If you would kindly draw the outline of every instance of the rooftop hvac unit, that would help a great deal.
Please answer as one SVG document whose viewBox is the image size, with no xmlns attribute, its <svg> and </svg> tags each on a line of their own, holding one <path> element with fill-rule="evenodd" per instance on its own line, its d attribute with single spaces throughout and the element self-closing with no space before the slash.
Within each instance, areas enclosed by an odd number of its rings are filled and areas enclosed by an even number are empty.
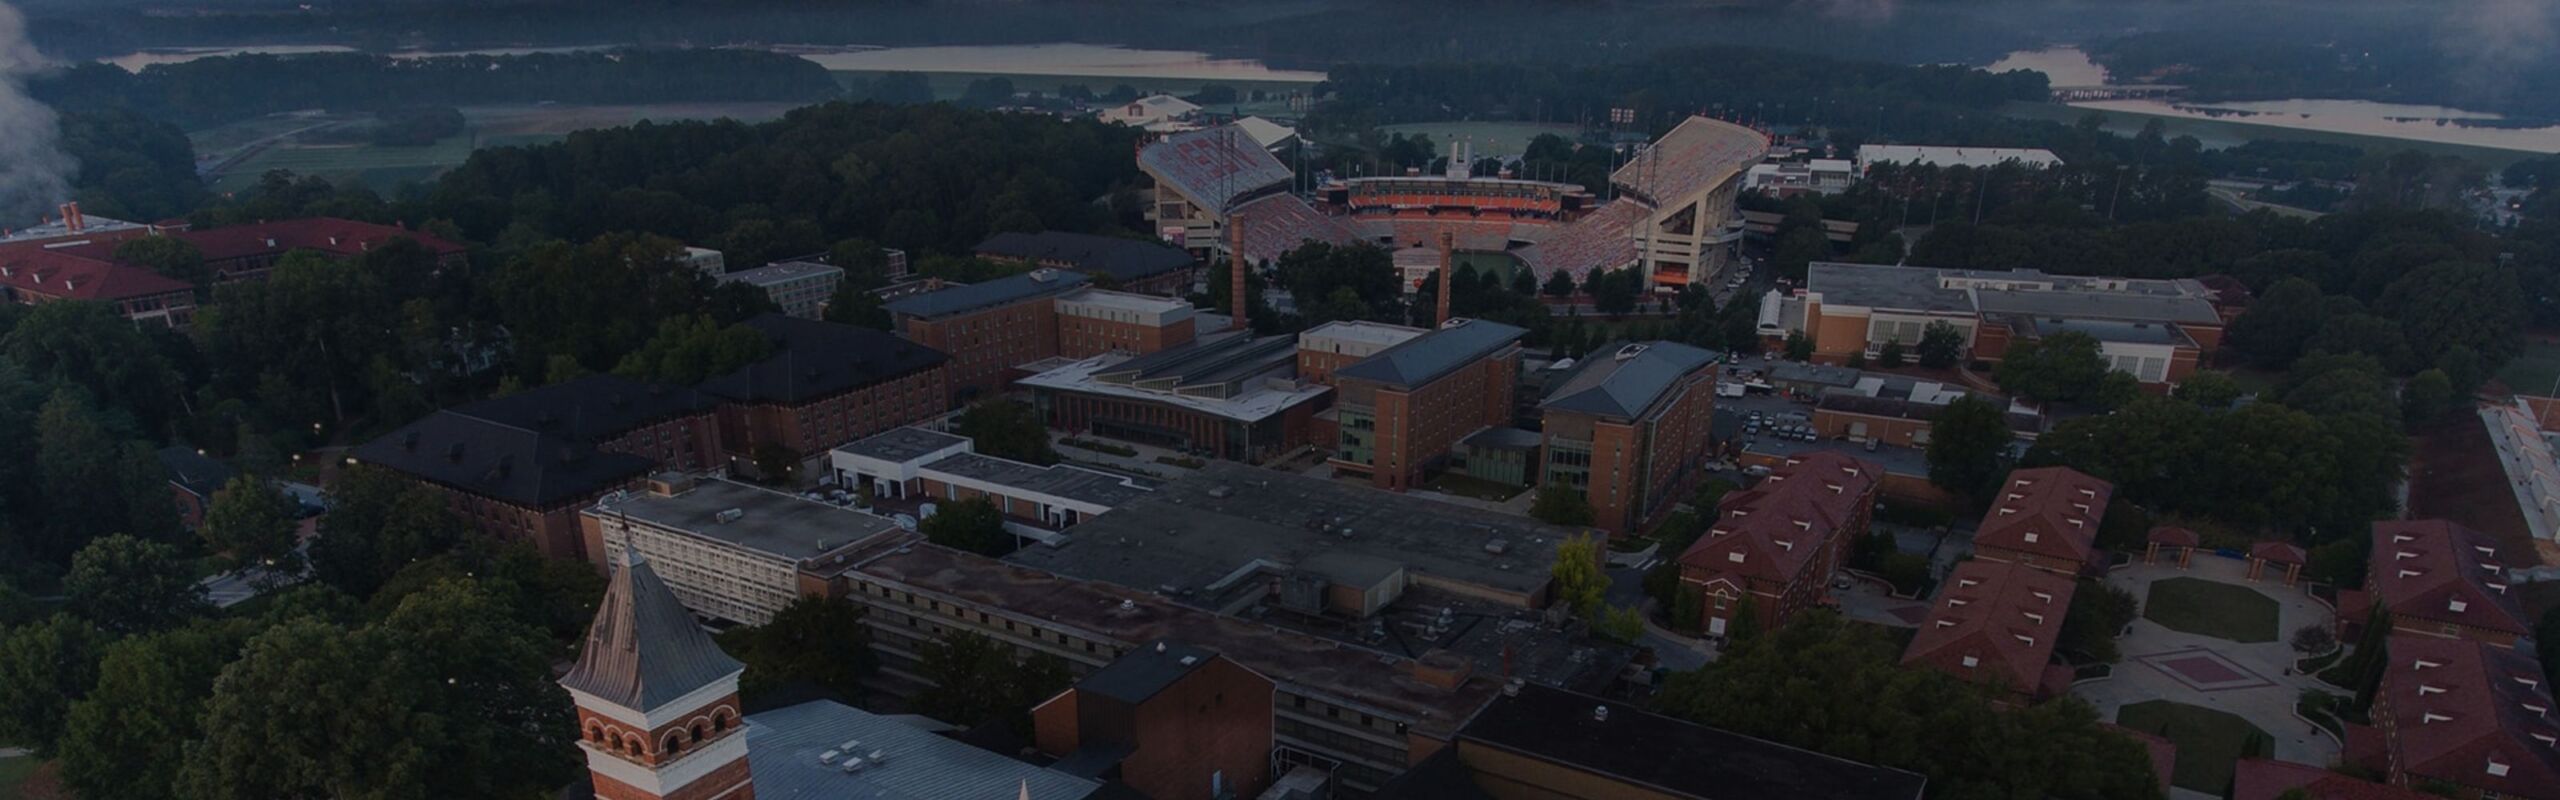
<svg viewBox="0 0 2560 800">
<path fill-rule="evenodd" d="M 864 758 L 857 757 L 848 757 L 840 768 L 843 773 L 854 773 L 862 771 L 868 765 Z"/>
<path fill-rule="evenodd" d="M 716 521 L 723 524 L 737 521 L 743 518 L 745 512 L 739 508 L 730 508 L 718 512 L 715 516 Z"/>
</svg>

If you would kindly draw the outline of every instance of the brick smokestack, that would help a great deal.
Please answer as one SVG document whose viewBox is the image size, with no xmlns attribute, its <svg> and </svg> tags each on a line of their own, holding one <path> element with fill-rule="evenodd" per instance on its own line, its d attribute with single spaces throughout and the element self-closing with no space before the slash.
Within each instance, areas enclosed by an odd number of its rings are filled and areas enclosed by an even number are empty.
<svg viewBox="0 0 2560 800">
<path fill-rule="evenodd" d="M 1242 330 L 1248 325 L 1248 271 L 1247 258 L 1244 252 L 1244 230 L 1245 218 L 1241 213 L 1229 217 L 1231 258 L 1232 264 L 1231 285 L 1232 317 L 1229 330 Z"/>
<path fill-rule="evenodd" d="M 1445 326 L 1451 318 L 1453 287 L 1452 281 L 1454 242 L 1454 232 L 1444 230 L 1440 235 L 1440 256 L 1435 327 Z"/>
</svg>

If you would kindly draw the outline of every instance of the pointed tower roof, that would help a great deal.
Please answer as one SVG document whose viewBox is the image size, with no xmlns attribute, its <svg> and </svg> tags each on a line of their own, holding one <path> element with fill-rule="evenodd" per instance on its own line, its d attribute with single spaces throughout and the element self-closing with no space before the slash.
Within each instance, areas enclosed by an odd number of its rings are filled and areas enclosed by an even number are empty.
<svg viewBox="0 0 2560 800">
<path fill-rule="evenodd" d="M 654 709 L 703 687 L 739 674 L 744 666 L 721 651 L 636 550 L 626 547 L 589 632 L 582 655 L 574 668 L 560 680 L 560 685 L 634 710 Z"/>
</svg>

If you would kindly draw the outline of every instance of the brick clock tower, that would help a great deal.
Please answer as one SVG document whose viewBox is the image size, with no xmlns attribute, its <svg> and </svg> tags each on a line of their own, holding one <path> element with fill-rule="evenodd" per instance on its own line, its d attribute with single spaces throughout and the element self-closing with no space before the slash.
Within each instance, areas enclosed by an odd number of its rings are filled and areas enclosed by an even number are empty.
<svg viewBox="0 0 2560 800">
<path fill-rule="evenodd" d="M 749 769 L 747 740 L 736 691 L 743 666 L 720 650 L 635 549 L 624 548 L 577 665 L 559 682 L 576 701 L 581 737 L 597 800 L 753 800 L 755 794 Z"/>
</svg>

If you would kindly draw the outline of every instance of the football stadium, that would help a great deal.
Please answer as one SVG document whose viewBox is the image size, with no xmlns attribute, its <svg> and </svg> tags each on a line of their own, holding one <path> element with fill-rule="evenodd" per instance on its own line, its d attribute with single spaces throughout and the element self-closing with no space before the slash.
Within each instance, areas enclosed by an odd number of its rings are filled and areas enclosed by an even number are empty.
<svg viewBox="0 0 2560 800">
<path fill-rule="evenodd" d="M 1329 181 L 1311 199 L 1289 192 L 1293 175 L 1277 158 L 1231 126 L 1171 134 L 1141 147 L 1138 164 L 1156 183 L 1150 215 L 1161 235 L 1206 259 L 1221 256 L 1237 240 L 1247 260 L 1264 264 L 1308 242 L 1367 242 L 1395 250 L 1436 249 L 1446 233 L 1458 252 L 1505 254 L 1542 282 L 1561 271 L 1580 281 L 1593 269 L 1619 270 L 1641 266 L 1657 292 L 1719 280 L 1742 233 L 1735 219 L 1735 197 L 1745 172 L 1767 154 L 1769 137 L 1742 125 L 1695 115 L 1635 154 L 1611 176 L 1613 199 L 1603 201 L 1580 185 L 1465 174 L 1466 156 L 1452 157 L 1452 174 L 1369 177 Z"/>
</svg>

